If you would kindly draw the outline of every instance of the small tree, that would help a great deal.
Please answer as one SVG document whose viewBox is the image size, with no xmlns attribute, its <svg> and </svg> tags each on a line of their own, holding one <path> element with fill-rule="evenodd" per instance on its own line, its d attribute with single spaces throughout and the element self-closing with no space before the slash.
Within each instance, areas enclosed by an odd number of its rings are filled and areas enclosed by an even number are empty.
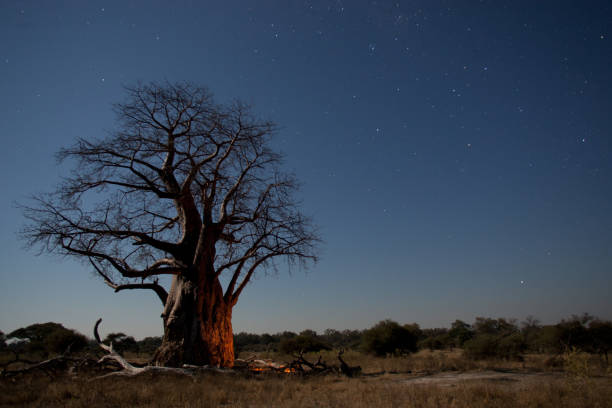
<svg viewBox="0 0 612 408">
<path fill-rule="evenodd" d="M 539 347 L 538 340 L 542 327 L 538 319 L 537 319 L 532 316 L 528 316 L 525 321 L 521 323 L 521 332 L 524 336 L 525 346 L 532 351 L 539 351 Z"/>
<path fill-rule="evenodd" d="M 607 365 L 609 362 L 608 354 L 612 349 L 612 322 L 597 319 L 590 322 L 588 329 L 591 340 L 592 351 L 604 356 Z"/>
<path fill-rule="evenodd" d="M 154 83 L 127 89 L 127 101 L 115 106 L 118 126 L 108 137 L 100 139 L 79 139 L 74 146 L 60 150 L 59 160 L 74 160 L 75 170 L 54 193 L 38 196 L 33 206 L 23 207 L 28 223 L 22 233 L 31 245 L 38 245 L 48 251 L 81 259 L 115 291 L 146 289 L 153 291 L 163 304 L 163 341 L 154 358 L 155 364 L 173 366 L 185 364 L 233 366 L 234 354 L 231 318 L 233 307 L 257 270 L 274 268 L 278 259 L 301 265 L 315 258 L 316 233 L 310 222 L 299 210 L 294 196 L 297 180 L 280 169 L 281 156 L 270 149 L 269 142 L 276 125 L 255 118 L 248 107 L 238 102 L 225 106 L 215 104 L 208 89 L 183 83 L 162 85 Z M 169 292 L 157 278 L 163 275 L 173 277 Z"/>
<path fill-rule="evenodd" d="M 316 334 L 310 330 L 300 333 L 299 335 L 292 338 L 285 338 L 281 340 L 279 347 L 280 351 L 286 354 L 291 354 L 303 352 L 315 352 L 323 350 L 331 350 L 331 347 L 316 336 Z"/>
<path fill-rule="evenodd" d="M 493 334 L 480 334 L 465 342 L 464 345 L 464 353 L 466 357 L 473 359 L 484 359 L 496 357 L 498 353 L 498 349 L 499 337 Z"/>
<path fill-rule="evenodd" d="M 586 313 L 580 316 L 574 315 L 568 319 L 564 319 L 556 325 L 558 331 L 559 341 L 564 351 L 574 348 L 584 351 L 588 350 L 591 345 L 591 337 L 588 330 L 588 326 L 589 322 L 593 321 L 594 317 Z"/>
</svg>

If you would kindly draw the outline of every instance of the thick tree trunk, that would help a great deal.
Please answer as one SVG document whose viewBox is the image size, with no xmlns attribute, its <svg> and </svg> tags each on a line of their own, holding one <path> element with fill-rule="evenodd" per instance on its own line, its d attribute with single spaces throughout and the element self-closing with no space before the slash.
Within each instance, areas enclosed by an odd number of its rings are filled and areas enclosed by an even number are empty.
<svg viewBox="0 0 612 408">
<path fill-rule="evenodd" d="M 232 312 L 232 305 L 228 305 L 224 300 L 221 285 L 217 279 L 199 279 L 198 283 L 181 276 L 176 276 L 173 281 L 163 313 L 164 325 L 164 334 L 162 344 L 155 354 L 153 360 L 156 365 L 179 367 L 185 364 L 231 367 L 234 362 L 233 335 L 231 322 Z"/>
</svg>

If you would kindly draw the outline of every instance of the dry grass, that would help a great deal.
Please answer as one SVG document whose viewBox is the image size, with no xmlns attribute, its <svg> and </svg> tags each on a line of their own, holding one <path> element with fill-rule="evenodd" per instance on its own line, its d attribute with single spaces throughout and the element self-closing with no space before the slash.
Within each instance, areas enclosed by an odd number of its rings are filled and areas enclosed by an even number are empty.
<svg viewBox="0 0 612 408">
<path fill-rule="evenodd" d="M 461 349 L 456 349 L 452 351 L 444 350 L 429 351 L 425 350 L 405 356 L 376 357 L 355 351 L 347 351 L 343 357 L 350 366 L 357 365 L 362 367 L 364 373 L 386 372 L 391 373 L 433 373 L 446 371 L 499 370 L 507 370 L 529 372 L 537 372 L 562 371 L 565 363 L 564 356 L 556 356 L 540 354 L 530 354 L 525 356 L 524 361 L 501 360 L 488 360 L 476 361 L 464 357 Z M 588 355 L 588 364 L 594 375 L 605 375 L 606 368 L 601 359 L 595 355 Z M 338 364 L 335 350 L 321 353 L 312 353 L 304 355 L 308 360 L 316 361 L 320 354 L 328 364 Z M 291 361 L 294 357 L 272 353 L 257 353 L 257 358 L 268 358 L 278 361 Z M 253 355 L 253 353 L 244 353 L 239 356 L 245 358 Z"/>
<path fill-rule="evenodd" d="M 0 391 L 0 406 L 65 407 L 251 407 L 264 406 L 307 407 L 460 407 L 610 407 L 612 399 L 612 384 L 609 378 L 577 383 L 563 379 L 550 380 L 545 383 L 535 383 L 519 388 L 506 384 L 464 382 L 451 387 L 409 385 L 392 376 L 384 376 L 376 378 L 348 379 L 328 376 L 317 378 L 255 376 L 248 378 L 223 375 L 205 375 L 194 380 L 189 378 L 164 376 L 123 379 L 109 379 L 90 382 L 66 379 L 51 381 L 40 377 L 13 384 L 2 384 Z"/>
<path fill-rule="evenodd" d="M 407 357 L 377 358 L 347 351 L 343 358 L 351 365 L 362 365 L 364 373 L 387 372 L 379 375 L 367 375 L 354 379 L 332 375 L 308 378 L 290 375 L 250 375 L 206 374 L 195 378 L 167 375 L 147 375 L 134 378 L 112 378 L 90 381 L 86 378 L 62 378 L 53 380 L 41 374 L 0 381 L 0 406 L 62 407 L 237 407 L 281 406 L 288 407 L 463 407 L 479 408 L 483 407 L 612 407 L 612 373 L 590 369 L 587 374 L 582 370 L 583 356 L 579 356 L 576 372 L 560 373 L 556 367 L 556 373 L 533 376 L 528 381 L 504 382 L 483 380 L 461 381 L 450 385 L 414 384 L 407 380 L 424 374 L 451 370 L 470 371 L 486 369 L 511 370 L 518 372 L 534 372 L 548 369 L 547 356 L 529 356 L 524 363 L 498 361 L 474 362 L 463 359 L 459 352 L 423 352 Z M 328 363 L 336 363 L 334 352 L 323 356 Z M 282 356 L 268 356 L 278 360 L 283 360 Z"/>
</svg>

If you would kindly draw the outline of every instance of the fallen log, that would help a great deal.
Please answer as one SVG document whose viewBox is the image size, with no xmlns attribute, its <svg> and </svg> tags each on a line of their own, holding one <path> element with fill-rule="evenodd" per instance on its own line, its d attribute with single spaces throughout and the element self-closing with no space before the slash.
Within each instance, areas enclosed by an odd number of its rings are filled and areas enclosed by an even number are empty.
<svg viewBox="0 0 612 408">
<path fill-rule="evenodd" d="M 71 355 L 71 343 L 62 354 L 42 361 L 37 361 L 21 358 L 18 352 L 13 351 L 15 358 L 0 365 L 0 377 L 13 377 L 37 371 L 41 371 L 50 378 L 56 377 L 60 371 L 68 371 L 68 375 L 75 375 L 76 372 L 88 366 L 96 366 L 97 360 L 84 356 L 75 356 Z M 27 365 L 24 368 L 8 369 L 13 364 Z"/>
<path fill-rule="evenodd" d="M 290 365 L 290 367 L 303 374 L 308 375 L 317 375 L 329 373 L 334 373 L 346 375 L 348 377 L 353 377 L 361 374 L 361 366 L 350 367 L 342 358 L 344 352 L 343 348 L 338 352 L 337 357 L 340 362 L 340 366 L 330 365 L 323 361 L 321 355 L 319 355 L 317 362 L 313 363 L 307 360 L 303 355 L 303 350 L 298 356 L 294 355 L 294 360 Z"/>
</svg>

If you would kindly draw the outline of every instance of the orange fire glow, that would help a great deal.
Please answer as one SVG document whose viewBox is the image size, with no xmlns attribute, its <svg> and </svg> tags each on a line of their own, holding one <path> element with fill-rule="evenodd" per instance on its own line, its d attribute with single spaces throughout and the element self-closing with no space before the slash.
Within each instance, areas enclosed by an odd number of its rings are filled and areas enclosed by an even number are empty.
<svg viewBox="0 0 612 408">
<path fill-rule="evenodd" d="M 277 370 L 284 373 L 296 373 L 296 369 L 291 367 L 281 367 L 278 369 L 276 369 L 272 367 L 255 367 L 251 366 L 250 368 L 249 366 L 249 370 L 253 372 L 266 372 L 273 371 Z"/>
</svg>

